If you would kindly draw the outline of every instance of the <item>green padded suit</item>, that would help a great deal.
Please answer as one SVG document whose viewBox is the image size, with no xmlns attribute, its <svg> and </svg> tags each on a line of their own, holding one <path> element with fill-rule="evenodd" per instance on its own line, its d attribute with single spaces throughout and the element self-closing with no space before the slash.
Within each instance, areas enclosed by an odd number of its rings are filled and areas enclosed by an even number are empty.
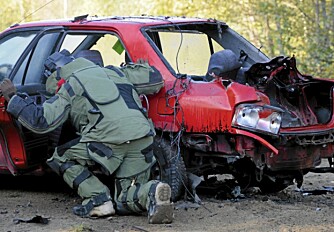
<svg viewBox="0 0 334 232">
<path fill-rule="evenodd" d="M 61 67 L 59 75 L 66 81 L 55 95 L 49 99 L 41 106 L 35 105 L 31 98 L 18 95 L 14 95 L 9 102 L 7 111 L 14 115 L 22 125 L 37 133 L 46 133 L 55 129 L 68 119 L 76 129 L 80 137 L 56 148 L 55 153 L 47 162 L 52 169 L 64 178 L 65 182 L 71 187 L 77 190 L 78 194 L 84 199 L 82 203 L 82 212 L 75 213 L 82 216 L 88 215 L 90 209 L 84 207 L 93 201 L 95 206 L 100 205 L 107 201 L 112 199 L 109 190 L 88 168 L 93 165 L 98 165 L 104 174 L 110 175 L 114 174 L 116 179 L 114 200 L 118 214 L 138 213 L 146 211 L 149 203 L 148 196 L 150 189 L 158 181 L 149 181 L 150 167 L 155 163 L 152 148 L 154 129 L 144 112 L 139 97 L 131 83 L 127 80 L 126 76 L 131 75 L 130 68 L 125 74 L 119 69 L 110 69 L 102 68 L 83 58 L 79 58 Z M 48 92 L 54 92 L 57 85 L 56 71 L 48 79 L 46 84 Z"/>
</svg>

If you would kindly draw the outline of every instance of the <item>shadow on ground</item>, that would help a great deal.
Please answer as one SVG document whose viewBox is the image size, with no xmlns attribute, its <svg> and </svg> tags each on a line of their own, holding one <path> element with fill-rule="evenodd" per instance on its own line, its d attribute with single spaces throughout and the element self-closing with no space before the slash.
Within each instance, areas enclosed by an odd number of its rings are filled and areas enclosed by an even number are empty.
<svg viewBox="0 0 334 232">
<path fill-rule="evenodd" d="M 18 190 L 27 191 L 48 192 L 57 192 L 72 191 L 66 184 L 61 177 L 54 174 L 47 174 L 42 176 L 19 176 L 3 175 L 1 176 L 0 189 L 3 190 Z"/>
</svg>

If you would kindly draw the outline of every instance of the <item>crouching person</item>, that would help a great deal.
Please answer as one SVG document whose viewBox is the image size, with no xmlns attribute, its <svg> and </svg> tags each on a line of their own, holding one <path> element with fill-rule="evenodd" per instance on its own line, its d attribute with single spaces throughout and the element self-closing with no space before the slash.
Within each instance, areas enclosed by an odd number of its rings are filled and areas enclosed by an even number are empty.
<svg viewBox="0 0 334 232">
<path fill-rule="evenodd" d="M 46 133 L 55 129 L 67 120 L 75 127 L 80 137 L 56 148 L 54 155 L 46 162 L 53 170 L 63 177 L 64 181 L 72 188 L 77 190 L 78 194 L 83 198 L 82 204 L 73 208 L 73 213 L 81 217 L 88 216 L 102 217 L 116 214 L 128 214 L 139 213 L 147 211 L 149 223 L 171 223 L 173 219 L 173 207 L 170 201 L 171 189 L 169 185 L 155 180 L 149 181 L 150 169 L 155 161 L 152 148 L 154 129 L 143 111 L 139 97 L 132 85 L 120 72 L 102 68 L 83 58 L 74 59 L 67 50 L 52 54 L 45 62 L 46 72 L 48 77 L 46 83 L 47 91 L 55 95 L 38 107 L 29 96 L 17 93 L 15 87 L 9 79 L 5 79 L 0 85 L 0 89 L 3 95 L 8 102 L 7 111 L 15 117 L 25 127 L 36 133 Z M 110 194 L 109 189 L 88 169 L 92 165 L 98 165 L 107 176 L 112 174 L 116 177 L 114 199 Z"/>
</svg>

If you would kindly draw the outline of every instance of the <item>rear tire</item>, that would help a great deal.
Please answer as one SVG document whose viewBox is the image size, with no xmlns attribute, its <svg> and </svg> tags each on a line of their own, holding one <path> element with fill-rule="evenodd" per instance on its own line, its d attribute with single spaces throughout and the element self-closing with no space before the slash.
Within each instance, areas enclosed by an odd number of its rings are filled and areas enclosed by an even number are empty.
<svg viewBox="0 0 334 232">
<path fill-rule="evenodd" d="M 185 165 L 182 156 L 178 153 L 176 148 L 171 146 L 169 141 L 163 138 L 157 138 L 157 136 L 154 140 L 154 154 L 157 161 L 156 165 L 152 169 L 152 178 L 157 179 L 170 185 L 172 193 L 171 194 L 171 200 L 174 202 L 180 199 L 183 195 L 185 190 L 185 186 L 187 186 L 187 177 Z"/>
</svg>

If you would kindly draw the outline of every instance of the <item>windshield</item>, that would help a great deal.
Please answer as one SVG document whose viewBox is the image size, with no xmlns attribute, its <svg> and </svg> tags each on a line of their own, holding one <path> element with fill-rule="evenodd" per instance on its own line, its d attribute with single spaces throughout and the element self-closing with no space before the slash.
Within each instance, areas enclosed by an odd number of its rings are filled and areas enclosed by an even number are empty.
<svg viewBox="0 0 334 232">
<path fill-rule="evenodd" d="M 172 25 L 150 28 L 146 30 L 147 35 L 154 44 L 154 48 L 159 54 L 166 65 L 175 75 L 182 74 L 186 74 L 190 76 L 203 76 L 207 74 L 210 58 L 213 53 L 227 49 L 232 51 L 243 63 L 243 67 L 248 68 L 255 63 L 261 62 L 266 62 L 270 59 L 247 40 L 225 25 L 202 23 L 203 24 Z"/>
</svg>

